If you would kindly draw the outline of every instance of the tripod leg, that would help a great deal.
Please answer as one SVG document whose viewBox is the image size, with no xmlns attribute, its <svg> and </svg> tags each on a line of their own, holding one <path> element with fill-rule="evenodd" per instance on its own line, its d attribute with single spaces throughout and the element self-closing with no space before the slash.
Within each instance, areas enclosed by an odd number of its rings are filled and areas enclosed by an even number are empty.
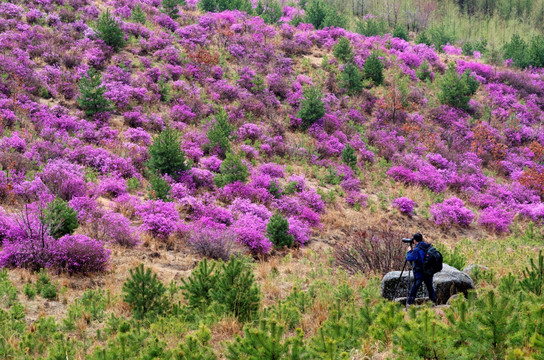
<svg viewBox="0 0 544 360">
<path fill-rule="evenodd" d="M 397 294 L 398 287 L 400 283 L 401 279 L 407 264 L 408 260 L 405 260 L 405 262 L 402 269 L 401 274 L 400 274 L 396 284 L 395 286 L 394 295 L 394 299 L 396 298 Z"/>
</svg>

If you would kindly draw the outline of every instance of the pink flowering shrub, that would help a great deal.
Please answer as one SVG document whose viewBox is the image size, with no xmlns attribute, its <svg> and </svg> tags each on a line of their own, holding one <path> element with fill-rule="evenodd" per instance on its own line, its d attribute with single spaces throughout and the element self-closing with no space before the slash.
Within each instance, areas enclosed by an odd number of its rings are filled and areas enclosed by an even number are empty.
<svg viewBox="0 0 544 360">
<path fill-rule="evenodd" d="M 402 198 L 398 198 L 393 201 L 393 206 L 399 210 L 401 212 L 408 215 L 413 215 L 413 211 L 415 204 L 415 202 L 411 199 L 404 197 L 400 197 Z"/>
<path fill-rule="evenodd" d="M 499 207 L 486 207 L 480 214 L 477 223 L 481 226 L 491 231 L 494 231 L 499 233 L 504 232 L 508 232 L 510 226 L 513 221 L 514 213 L 506 210 Z"/>
<path fill-rule="evenodd" d="M 431 206 L 430 211 L 436 224 L 448 227 L 450 227 L 457 224 L 463 227 L 468 227 L 474 219 L 475 215 L 472 211 L 464 206 L 464 203 L 460 198 L 453 197 L 446 200 L 442 203 L 438 203 Z"/>
<path fill-rule="evenodd" d="M 99 230 L 102 236 L 101 240 L 108 242 L 112 242 L 127 247 L 134 247 L 140 243 L 137 230 L 132 226 L 131 221 L 121 214 L 113 212 L 107 212 L 99 221 Z"/>
<path fill-rule="evenodd" d="M 175 204 L 170 202 L 164 202 L 161 200 L 149 200 L 136 207 L 136 214 L 141 218 L 143 223 L 140 227 L 140 231 L 146 231 L 159 238 L 164 239 L 174 232 L 179 229 L 179 223 L 180 219 L 179 214 L 175 207 Z"/>
<path fill-rule="evenodd" d="M 83 169 L 82 167 L 71 163 L 61 159 L 56 159 L 47 163 L 39 177 L 52 193 L 64 200 L 69 200 L 74 197 L 83 196 L 86 191 L 86 186 Z"/>
<path fill-rule="evenodd" d="M 266 228 L 267 222 L 264 220 L 252 214 L 243 214 L 238 218 L 230 228 L 237 236 L 240 243 L 248 247 L 253 254 L 268 254 L 272 248 L 273 244 L 266 236 Z"/>
<path fill-rule="evenodd" d="M 103 243 L 79 234 L 74 235 L 66 235 L 59 239 L 54 245 L 54 252 L 52 257 L 53 265 L 57 269 L 66 271 L 70 274 L 75 273 L 80 273 L 101 272 L 106 270 L 108 265 L 110 254 L 110 250 L 104 248 Z"/>
</svg>

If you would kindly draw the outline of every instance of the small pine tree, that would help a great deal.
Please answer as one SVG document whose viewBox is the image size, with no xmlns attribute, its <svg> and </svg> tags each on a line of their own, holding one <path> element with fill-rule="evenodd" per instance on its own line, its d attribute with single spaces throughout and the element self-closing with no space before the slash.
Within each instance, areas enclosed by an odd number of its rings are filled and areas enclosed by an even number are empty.
<svg viewBox="0 0 544 360">
<path fill-rule="evenodd" d="M 58 239 L 65 235 L 73 234 L 78 225 L 77 213 L 73 208 L 69 206 L 67 202 L 57 197 L 55 200 L 48 204 L 47 208 L 44 211 L 41 221 L 48 226 L 50 235 L 54 238 Z"/>
<path fill-rule="evenodd" d="M 215 116 L 215 122 L 212 127 L 208 131 L 207 136 L 209 143 L 207 146 L 209 150 L 216 148 L 219 148 L 222 154 L 226 154 L 230 151 L 231 147 L 232 131 L 233 133 L 234 127 L 228 122 L 228 115 L 225 110 L 221 109 Z"/>
<path fill-rule="evenodd" d="M 199 3 L 200 8 L 205 12 L 212 12 L 216 11 L 217 7 L 217 1 L 215 0 L 203 0 L 199 1 Z"/>
<path fill-rule="evenodd" d="M 408 34 L 406 30 L 403 26 L 399 25 L 396 26 L 392 34 L 392 36 L 398 38 L 408 41 Z"/>
<path fill-rule="evenodd" d="M 428 46 L 431 46 L 432 44 L 431 40 L 426 31 L 422 31 L 418 33 L 415 39 L 415 43 L 418 44 L 424 44 Z"/>
<path fill-rule="evenodd" d="M 132 19 L 133 21 L 141 24 L 145 24 L 146 22 L 146 15 L 141 6 L 141 4 L 138 4 L 132 11 Z"/>
<path fill-rule="evenodd" d="M 123 300 L 131 306 L 133 311 L 134 317 L 138 319 L 142 319 L 147 316 L 161 315 L 167 311 L 169 305 L 167 297 L 165 295 L 166 291 L 166 287 L 149 268 L 145 269 L 142 263 L 139 267 L 130 270 L 130 278 L 126 280 L 122 287 L 122 291 L 124 295 Z"/>
<path fill-rule="evenodd" d="M 181 150 L 180 133 L 177 131 L 168 127 L 154 138 L 153 144 L 149 148 L 150 159 L 147 161 L 147 165 L 150 170 L 155 173 L 174 175 L 189 168 L 186 164 L 185 159 L 185 153 Z"/>
<path fill-rule="evenodd" d="M 152 199 L 158 199 L 162 200 L 166 202 L 172 201 L 170 195 L 171 187 L 165 178 L 157 174 L 152 174 L 150 178 L 150 186 L 149 190 L 150 192 L 149 197 Z"/>
<path fill-rule="evenodd" d="M 268 188 L 269 193 L 277 199 L 281 197 L 281 190 L 277 182 L 273 180 L 271 180 Z"/>
<path fill-rule="evenodd" d="M 432 71 L 427 60 L 424 60 L 416 71 L 416 76 L 422 81 L 424 81 L 431 80 L 432 72 Z"/>
<path fill-rule="evenodd" d="M 544 36 L 536 35 L 531 38 L 528 49 L 528 55 L 531 66 L 539 68 L 544 68 Z"/>
<path fill-rule="evenodd" d="M 445 104 L 465 110 L 468 110 L 468 104 L 472 95 L 477 91 L 479 84 L 471 74 L 470 76 L 467 70 L 460 78 L 457 72 L 455 63 L 450 63 L 439 85 L 440 92 L 438 94 L 438 98 L 442 104 Z"/>
<path fill-rule="evenodd" d="M 226 185 L 237 181 L 246 182 L 249 176 L 249 172 L 247 167 L 242 161 L 240 157 L 233 153 L 228 153 L 225 160 L 221 163 L 220 170 L 220 174 L 215 177 L 214 180 L 217 186 L 222 187 Z"/>
<path fill-rule="evenodd" d="M 258 312 L 261 297 L 260 290 L 255 281 L 253 273 L 247 260 L 239 258 L 233 257 L 226 263 L 222 264 L 214 286 L 210 291 L 212 301 L 223 307 L 225 311 L 234 315 L 242 322 L 249 320 Z"/>
<path fill-rule="evenodd" d="M 514 34 L 509 42 L 503 46 L 504 58 L 507 59 L 512 59 L 513 65 L 521 68 L 525 68 L 529 66 L 530 61 L 527 43 L 517 34 Z"/>
<path fill-rule="evenodd" d="M 357 167 L 357 155 L 354 149 L 348 143 L 344 148 L 341 155 L 342 159 L 343 162 L 351 168 L 355 170 Z"/>
<path fill-rule="evenodd" d="M 96 32 L 98 37 L 104 41 L 107 45 L 113 48 L 115 52 L 119 51 L 120 49 L 124 47 L 124 33 L 116 19 L 112 16 L 108 9 L 106 12 L 101 14 L 98 20 L 97 25 Z"/>
<path fill-rule="evenodd" d="M 341 37 L 336 44 L 333 49 L 334 56 L 342 63 L 346 63 L 350 61 L 352 59 L 353 55 L 352 47 L 350 41 L 345 37 Z"/>
<path fill-rule="evenodd" d="M 209 329 L 202 324 L 196 333 L 187 336 L 182 344 L 181 343 L 178 350 L 174 356 L 174 360 L 216 360 L 217 357 L 209 343 L 211 339 L 211 333 Z"/>
<path fill-rule="evenodd" d="M 99 113 L 110 111 L 113 109 L 110 101 L 104 97 L 106 91 L 106 87 L 102 86 L 101 74 L 93 68 L 88 68 L 87 75 L 82 77 L 79 83 L 79 88 L 81 95 L 77 99 L 79 107 L 84 110 L 86 116 L 92 116 Z"/>
<path fill-rule="evenodd" d="M 303 343 L 303 332 L 298 328 L 295 336 L 285 339 L 285 327 L 279 323 L 274 319 L 264 319 L 260 321 L 260 327 L 256 329 L 248 325 L 244 329 L 244 338 L 237 336 L 233 342 L 228 345 L 227 359 L 232 360 L 244 359 L 253 360 L 270 360 L 283 359 L 300 360 L 306 358 L 307 353 Z"/>
<path fill-rule="evenodd" d="M 372 80 L 375 85 L 381 85 L 384 80 L 383 70 L 383 66 L 379 59 L 378 55 L 374 52 L 366 59 L 364 66 L 364 77 Z"/>
<path fill-rule="evenodd" d="M 539 252 L 537 262 L 535 263 L 534 259 L 530 259 L 530 267 L 532 268 L 526 267 L 523 272 L 524 278 L 520 282 L 521 287 L 526 291 L 532 292 L 538 296 L 542 295 L 544 288 L 544 257 L 541 250 Z"/>
<path fill-rule="evenodd" d="M 181 287 L 182 292 L 190 307 L 205 309 L 211 302 L 211 297 L 210 290 L 214 288 L 217 276 L 214 272 L 216 265 L 215 261 L 208 262 L 205 257 L 203 260 L 199 262 L 187 280 L 182 279 L 183 284 Z"/>
<path fill-rule="evenodd" d="M 256 14 L 262 18 L 267 24 L 276 24 L 280 19 L 282 15 L 282 8 L 277 0 L 268 0 L 265 6 L 260 0 L 256 9 Z"/>
<path fill-rule="evenodd" d="M 285 246 L 292 247 L 294 243 L 294 236 L 288 233 L 289 229 L 289 225 L 288 220 L 284 218 L 281 214 L 277 213 L 269 219 L 267 226 L 267 236 L 270 240 L 276 247 L 281 248 Z"/>
<path fill-rule="evenodd" d="M 181 2 L 178 0 L 162 0 L 161 4 L 163 9 L 162 10 L 163 12 L 173 19 L 177 19 L 179 16 L 179 11 L 178 6 Z"/>
<path fill-rule="evenodd" d="M 306 13 L 306 22 L 311 23 L 317 29 L 323 28 L 324 21 L 327 14 L 327 4 L 322 0 L 310 0 L 307 4 L 305 9 Z"/>
<path fill-rule="evenodd" d="M 341 86 L 346 89 L 349 95 L 357 95 L 361 93 L 363 89 L 362 76 L 360 71 L 356 64 L 349 63 L 344 66 L 343 71 L 341 75 Z"/>
<path fill-rule="evenodd" d="M 302 129 L 306 130 L 312 125 L 323 117 L 325 113 L 324 105 L 322 101 L 322 93 L 318 87 L 309 87 L 304 90 L 304 100 L 302 100 L 300 108 L 298 115 L 302 120 Z"/>
</svg>

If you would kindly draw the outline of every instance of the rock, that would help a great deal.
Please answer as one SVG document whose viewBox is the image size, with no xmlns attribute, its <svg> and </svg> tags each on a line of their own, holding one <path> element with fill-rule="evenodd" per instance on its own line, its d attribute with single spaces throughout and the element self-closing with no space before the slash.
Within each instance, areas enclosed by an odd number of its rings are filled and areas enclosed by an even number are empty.
<svg viewBox="0 0 544 360">
<path fill-rule="evenodd" d="M 482 272 L 489 271 L 489 268 L 485 266 L 476 264 L 470 264 L 462 270 L 462 271 L 466 273 L 470 276 L 474 271 L 479 271 L 480 273 Z M 476 270 L 477 269 L 479 270 Z"/>
<path fill-rule="evenodd" d="M 445 304 L 451 296 L 457 293 L 463 293 L 467 296 L 467 291 L 474 288 L 474 284 L 469 275 L 454 268 L 444 263 L 442 272 L 435 274 L 433 278 L 433 284 L 437 297 L 437 304 Z M 401 272 L 399 271 L 393 271 L 386 274 L 382 280 L 381 289 L 381 296 L 387 299 L 393 300 L 399 297 L 407 296 L 412 284 L 414 280 L 412 272 L 404 272 L 395 294 L 395 288 Z M 417 293 L 416 298 L 423 298 L 428 297 L 427 291 L 424 283 Z M 408 277 L 410 277 L 410 283 L 408 283 Z"/>
</svg>

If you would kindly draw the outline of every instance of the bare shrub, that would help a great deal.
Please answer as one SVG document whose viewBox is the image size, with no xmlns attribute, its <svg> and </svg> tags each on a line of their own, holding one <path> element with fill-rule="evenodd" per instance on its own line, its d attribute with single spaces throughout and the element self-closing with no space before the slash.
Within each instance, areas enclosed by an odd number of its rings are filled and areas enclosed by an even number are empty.
<svg viewBox="0 0 544 360">
<path fill-rule="evenodd" d="M 241 248 L 237 242 L 237 238 L 236 234 L 228 230 L 225 230 L 203 227 L 194 230 L 191 234 L 189 240 L 189 246 L 199 255 L 213 259 L 221 259 L 227 262 L 233 254 L 240 252 Z"/>
<path fill-rule="evenodd" d="M 402 243 L 402 239 L 406 235 L 387 229 L 383 230 L 371 229 L 359 231 L 351 235 L 345 243 L 338 246 L 335 250 L 335 257 L 338 265 L 344 268 L 348 273 L 367 272 L 365 273 L 375 272 L 383 275 L 388 272 L 394 270 L 400 270 L 404 264 L 406 251 L 406 245 Z"/>
</svg>

